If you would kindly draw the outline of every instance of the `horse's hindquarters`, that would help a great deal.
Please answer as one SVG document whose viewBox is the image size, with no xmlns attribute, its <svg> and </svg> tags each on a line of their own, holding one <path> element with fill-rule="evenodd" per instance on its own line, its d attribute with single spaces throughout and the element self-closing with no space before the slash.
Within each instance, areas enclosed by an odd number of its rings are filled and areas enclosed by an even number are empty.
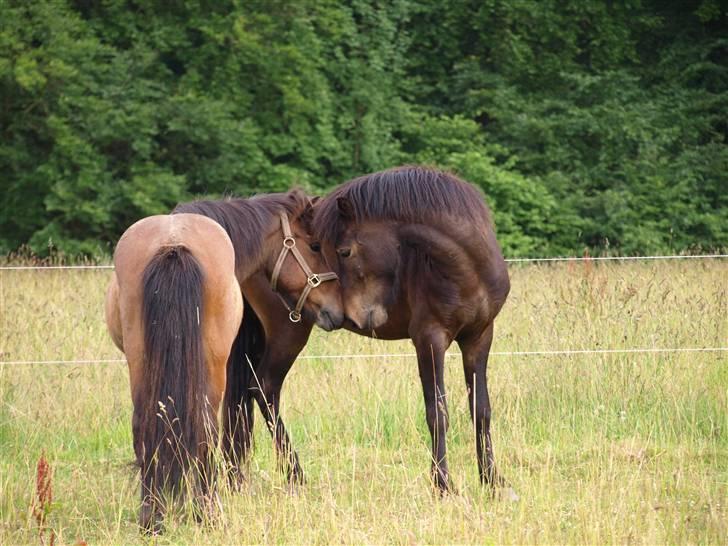
<svg viewBox="0 0 728 546">
<path fill-rule="evenodd" d="M 233 246 L 224 230 L 212 220 L 199 215 L 182 214 L 147 218 L 132 226 L 119 241 L 114 258 L 116 270 L 107 294 L 106 315 L 110 333 L 127 357 L 134 410 L 133 423 L 134 447 L 142 473 L 142 508 L 139 521 L 145 529 L 155 530 L 158 526 L 164 492 L 184 492 L 187 482 L 196 489 L 196 497 L 209 497 L 209 450 L 217 444 L 218 412 L 224 391 L 227 360 L 242 317 L 242 299 L 235 275 Z M 185 477 L 190 469 L 201 472 L 190 483 Z"/>
<path fill-rule="evenodd" d="M 119 290 L 118 281 L 114 272 L 112 278 L 107 289 L 105 300 L 105 318 L 110 337 L 119 350 L 124 351 L 123 344 L 122 328 L 119 303 Z"/>
</svg>

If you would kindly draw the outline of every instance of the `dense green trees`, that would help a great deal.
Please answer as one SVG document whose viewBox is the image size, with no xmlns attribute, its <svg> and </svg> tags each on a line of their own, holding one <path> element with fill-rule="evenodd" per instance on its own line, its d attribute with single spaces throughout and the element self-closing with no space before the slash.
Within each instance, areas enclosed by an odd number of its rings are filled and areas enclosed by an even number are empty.
<svg viewBox="0 0 728 546">
<path fill-rule="evenodd" d="M 353 176 L 407 162 L 424 162 L 448 167 L 482 187 L 494 211 L 500 240 L 510 256 L 579 253 L 587 247 L 624 253 L 667 252 L 728 246 L 728 65 L 727 13 L 718 0 L 693 3 L 638 0 L 621 2 L 513 0 L 470 0 L 448 3 L 437 0 L 302 0 L 129 2 L 125 0 L 0 2 L 0 253 L 27 243 L 35 252 L 104 253 L 128 224 L 142 216 L 166 211 L 178 201 L 195 196 L 282 190 L 296 184 L 319 193 Z"/>
</svg>

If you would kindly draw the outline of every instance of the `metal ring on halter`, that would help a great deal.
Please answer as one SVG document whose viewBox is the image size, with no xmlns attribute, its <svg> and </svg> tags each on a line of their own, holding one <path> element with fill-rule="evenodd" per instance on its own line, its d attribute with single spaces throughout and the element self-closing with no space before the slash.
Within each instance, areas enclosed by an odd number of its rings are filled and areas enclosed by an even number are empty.
<svg viewBox="0 0 728 546">
<path fill-rule="evenodd" d="M 271 275 L 270 286 L 277 294 L 285 306 L 289 311 L 289 319 L 294 323 L 300 322 L 302 319 L 301 311 L 311 290 L 319 286 L 322 282 L 337 279 L 337 275 L 333 272 L 321 273 L 322 274 L 313 273 L 301 253 L 296 247 L 296 242 L 291 231 L 289 222 L 285 213 L 281 213 L 280 216 L 283 235 L 283 248 L 275 264 Z M 307 276 L 307 282 L 299 298 L 295 308 L 291 309 L 283 296 L 279 293 L 277 289 L 279 277 L 283 264 L 289 251 Z"/>
</svg>

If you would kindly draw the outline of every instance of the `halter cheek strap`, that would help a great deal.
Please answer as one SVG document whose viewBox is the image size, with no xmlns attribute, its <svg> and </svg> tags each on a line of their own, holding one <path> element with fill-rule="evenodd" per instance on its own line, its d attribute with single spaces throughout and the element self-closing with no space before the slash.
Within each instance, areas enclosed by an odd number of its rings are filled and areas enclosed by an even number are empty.
<svg viewBox="0 0 728 546">
<path fill-rule="evenodd" d="M 289 319 L 295 323 L 301 321 L 301 312 L 306 300 L 313 289 L 318 287 L 322 282 L 339 279 L 335 272 L 318 273 L 313 272 L 296 246 L 296 241 L 292 234 L 288 218 L 285 213 L 280 213 L 283 236 L 283 247 L 275 264 L 271 277 L 271 288 L 276 291 L 286 307 L 289 311 Z M 283 264 L 289 252 L 292 254 L 306 275 L 307 281 L 302 293 L 298 300 L 294 309 L 291 309 L 283 298 L 277 291 L 277 284 Z"/>
</svg>

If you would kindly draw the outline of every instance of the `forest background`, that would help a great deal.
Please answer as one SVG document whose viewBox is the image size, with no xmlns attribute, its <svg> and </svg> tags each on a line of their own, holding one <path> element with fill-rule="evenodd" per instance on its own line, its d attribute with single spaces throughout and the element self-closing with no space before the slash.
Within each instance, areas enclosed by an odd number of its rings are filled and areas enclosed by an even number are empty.
<svg viewBox="0 0 728 546">
<path fill-rule="evenodd" d="M 117 238 L 136 218 L 169 211 L 177 202 L 200 196 L 248 195 L 300 186 L 317 195 L 352 177 L 404 163 L 425 163 L 450 169 L 482 188 L 493 211 L 499 239 L 507 256 L 541 256 L 606 252 L 614 254 L 701 252 L 728 247 L 728 19 L 725 4 L 718 1 L 489 0 L 446 2 L 440 0 L 144 1 L 39 0 L 32 2 L 0 1 L 0 255 L 25 247 L 40 255 L 108 257 Z"/>
</svg>

